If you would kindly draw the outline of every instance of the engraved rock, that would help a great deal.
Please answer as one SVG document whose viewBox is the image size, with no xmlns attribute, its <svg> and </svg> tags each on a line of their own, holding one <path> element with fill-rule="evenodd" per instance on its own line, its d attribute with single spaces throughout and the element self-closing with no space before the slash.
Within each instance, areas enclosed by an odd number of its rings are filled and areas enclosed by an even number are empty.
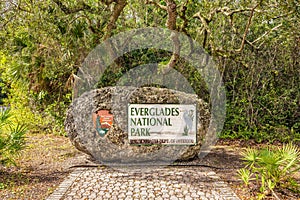
<svg viewBox="0 0 300 200">
<path fill-rule="evenodd" d="M 67 116 L 65 122 L 65 128 L 72 143 L 77 149 L 93 157 L 98 163 L 129 163 L 158 162 L 169 162 L 177 160 L 186 160 L 194 158 L 199 154 L 204 138 L 208 137 L 207 135 L 210 119 L 209 105 L 195 95 L 164 88 L 146 87 L 139 88 L 133 87 L 106 87 L 86 92 L 74 100 L 67 112 Z M 128 104 L 196 104 L 197 112 L 197 143 L 194 145 L 163 145 L 159 144 L 151 145 L 130 145 L 128 138 L 127 113 Z M 103 138 L 98 134 L 94 126 L 92 114 L 100 110 L 108 110 L 113 116 L 113 124 Z"/>
</svg>

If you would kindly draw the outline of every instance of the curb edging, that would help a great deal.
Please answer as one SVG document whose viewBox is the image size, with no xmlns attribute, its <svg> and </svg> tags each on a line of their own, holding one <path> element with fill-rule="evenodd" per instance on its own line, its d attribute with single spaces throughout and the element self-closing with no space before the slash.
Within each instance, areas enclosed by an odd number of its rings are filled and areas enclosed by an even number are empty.
<svg viewBox="0 0 300 200">
<path fill-rule="evenodd" d="M 72 172 L 69 175 L 56 189 L 52 194 L 45 199 L 46 200 L 59 200 L 64 196 L 68 189 L 69 189 L 76 179 L 78 177 L 85 171 L 82 167 L 82 169 L 78 168 L 80 169 L 76 169 Z"/>
</svg>

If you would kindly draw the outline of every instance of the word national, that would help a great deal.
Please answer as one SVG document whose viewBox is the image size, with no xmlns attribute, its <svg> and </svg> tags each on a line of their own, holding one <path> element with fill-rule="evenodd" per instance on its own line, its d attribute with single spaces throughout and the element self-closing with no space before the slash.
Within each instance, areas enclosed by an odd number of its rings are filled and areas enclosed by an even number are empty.
<svg viewBox="0 0 300 200">
<path fill-rule="evenodd" d="M 131 125 L 138 126 L 172 126 L 171 122 L 171 118 L 158 118 L 153 117 L 149 118 L 131 118 Z"/>
</svg>

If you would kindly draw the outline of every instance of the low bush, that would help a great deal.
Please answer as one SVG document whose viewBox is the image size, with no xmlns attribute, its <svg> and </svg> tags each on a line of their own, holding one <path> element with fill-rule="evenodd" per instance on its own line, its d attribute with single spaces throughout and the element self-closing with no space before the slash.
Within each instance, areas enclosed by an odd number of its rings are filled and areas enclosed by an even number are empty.
<svg viewBox="0 0 300 200">
<path fill-rule="evenodd" d="M 285 188 L 291 190 L 295 192 L 300 192 L 299 188 L 299 184 L 293 179 L 295 173 L 300 170 L 300 152 L 298 147 L 292 144 L 285 144 L 281 147 L 271 148 L 267 148 L 258 150 L 249 148 L 244 152 L 242 153 L 243 159 L 247 165 L 238 171 L 239 176 L 243 181 L 247 187 L 249 187 L 249 183 L 254 180 L 256 184 L 259 188 L 259 192 L 257 193 L 258 199 L 263 199 L 266 195 L 271 194 L 277 199 L 279 199 L 274 190 L 275 189 L 279 189 Z"/>
</svg>

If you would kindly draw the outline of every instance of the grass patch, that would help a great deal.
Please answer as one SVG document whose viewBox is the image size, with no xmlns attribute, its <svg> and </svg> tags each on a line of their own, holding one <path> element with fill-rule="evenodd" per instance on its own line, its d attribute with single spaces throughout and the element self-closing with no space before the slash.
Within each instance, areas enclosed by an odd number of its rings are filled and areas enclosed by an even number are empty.
<svg viewBox="0 0 300 200">
<path fill-rule="evenodd" d="M 53 191 L 67 175 L 70 170 L 67 165 L 69 159 L 75 157 L 78 152 L 72 145 L 67 137 L 51 134 L 45 134 L 41 133 L 37 134 L 29 133 L 26 139 L 26 148 L 21 151 L 19 156 L 15 160 L 16 166 L 0 166 L 0 199 L 43 199 L 53 192 Z"/>
</svg>

